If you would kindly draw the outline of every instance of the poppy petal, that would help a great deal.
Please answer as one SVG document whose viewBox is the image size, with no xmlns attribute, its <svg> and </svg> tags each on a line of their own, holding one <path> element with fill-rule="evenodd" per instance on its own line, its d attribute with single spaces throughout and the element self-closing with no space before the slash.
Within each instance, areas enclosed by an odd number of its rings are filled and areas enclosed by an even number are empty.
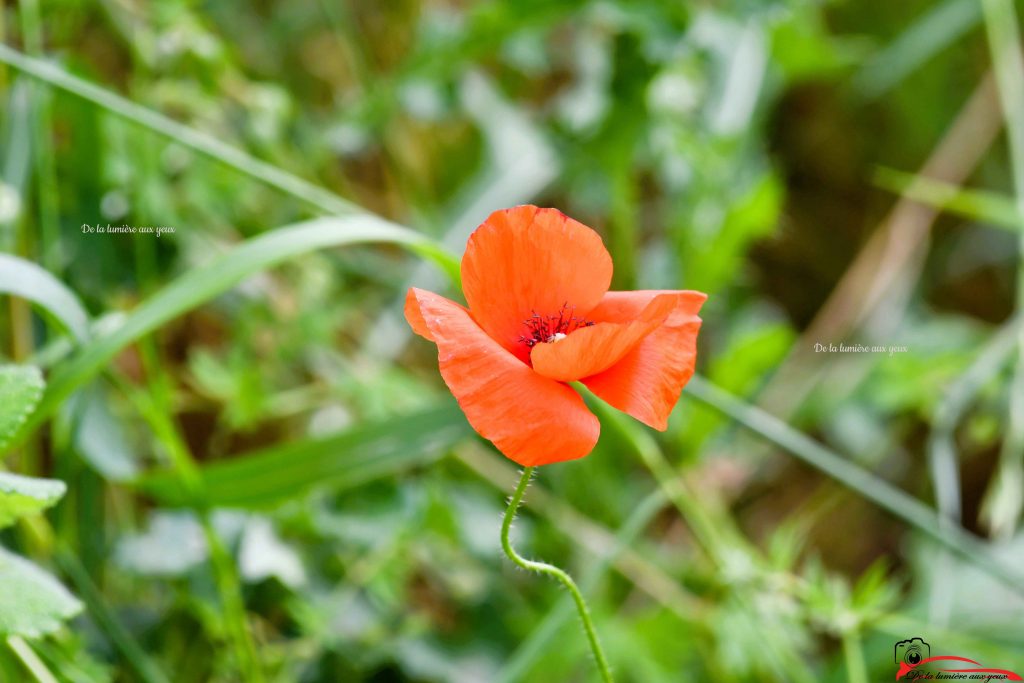
<svg viewBox="0 0 1024 683">
<path fill-rule="evenodd" d="M 531 360 L 534 370 L 541 375 L 563 382 L 574 381 L 601 373 L 614 365 L 647 336 L 663 325 L 668 317 L 676 309 L 677 297 L 672 294 L 662 294 L 651 299 L 636 319 L 625 322 L 600 322 L 588 327 L 579 328 L 563 339 L 552 343 L 541 343 L 534 346 L 531 352 Z"/>
<path fill-rule="evenodd" d="M 683 388 L 693 374 L 696 360 L 696 339 L 702 322 L 697 314 L 707 295 L 692 291 L 676 291 L 676 305 L 664 324 L 642 340 L 617 363 L 602 373 L 584 379 L 583 383 L 604 401 L 655 429 L 666 430 L 669 415 L 677 402 Z M 634 318 L 652 299 L 671 292 L 658 291 L 610 292 L 590 314 L 595 320 L 620 321 Z"/>
<path fill-rule="evenodd" d="M 672 294 L 676 299 L 676 307 L 667 321 L 669 325 L 680 322 L 685 322 L 689 316 L 696 315 L 707 298 L 705 293 L 693 290 L 639 290 L 635 291 L 608 291 L 598 305 L 591 310 L 588 316 L 592 321 L 625 322 L 636 319 L 654 298 Z"/>
<path fill-rule="evenodd" d="M 404 309 L 404 314 L 407 321 L 416 334 L 430 341 L 435 341 L 434 337 L 424 318 L 419 302 L 413 291 L 420 292 L 423 291 L 415 288 L 410 288 L 406 298 Z M 449 304 L 465 309 L 457 303 L 446 299 Z M 435 294 L 428 292 L 423 292 L 435 297 L 442 298 Z"/>
<path fill-rule="evenodd" d="M 539 375 L 486 334 L 463 307 L 445 298 L 427 291 L 411 288 L 406 299 L 406 317 L 415 330 L 420 324 L 438 346 L 441 375 L 475 430 L 490 441 L 506 456 L 523 466 L 534 466 L 583 457 L 592 450 L 598 439 L 600 428 L 599 421 L 586 407 L 580 395 L 570 387 Z"/>
<path fill-rule="evenodd" d="M 494 212 L 469 238 L 461 266 L 463 290 L 473 317 L 484 331 L 525 363 L 531 351 L 520 339 L 528 331 L 524 323 L 534 313 L 542 316 L 557 315 L 566 304 L 579 316 L 584 316 L 599 302 L 608 289 L 612 274 L 612 261 L 599 235 L 591 229 L 556 210 L 527 205 Z"/>
</svg>

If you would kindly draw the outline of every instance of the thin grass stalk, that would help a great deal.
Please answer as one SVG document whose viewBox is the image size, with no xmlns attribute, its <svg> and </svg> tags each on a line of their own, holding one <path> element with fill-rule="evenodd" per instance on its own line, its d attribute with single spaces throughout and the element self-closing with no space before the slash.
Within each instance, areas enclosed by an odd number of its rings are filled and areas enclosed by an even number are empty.
<svg viewBox="0 0 1024 683">
<path fill-rule="evenodd" d="M 301 200 L 321 213 L 338 215 L 365 214 L 369 212 L 330 191 L 253 156 L 212 136 L 124 98 L 113 92 L 73 75 L 59 67 L 26 55 L 5 45 L 0 45 L 0 61 L 34 78 L 61 89 L 96 105 L 126 120 L 153 131 L 171 140 Z"/>
<path fill-rule="evenodd" d="M 860 633 L 854 628 L 843 632 L 841 639 L 844 656 L 846 663 L 847 679 L 849 683 L 869 683 L 868 675 Z"/>
<path fill-rule="evenodd" d="M 959 526 L 946 529 L 940 523 L 938 513 L 912 496 L 818 443 L 792 427 L 757 407 L 746 403 L 695 374 L 688 385 L 686 393 L 699 401 L 724 414 L 751 431 L 766 439 L 869 500 L 899 519 L 937 541 L 1018 593 L 1024 596 L 1024 578 L 1017 569 L 1011 568 L 992 554 L 988 545 Z"/>
<path fill-rule="evenodd" d="M 52 105 L 50 93 L 46 91 L 41 83 L 32 83 L 31 99 L 34 116 L 30 127 L 34 151 L 40 230 L 39 250 L 42 264 L 53 273 L 59 272 L 61 264 L 60 251 L 61 237 L 60 232 L 57 181 L 52 134 L 53 128 Z M 43 53 L 43 31 L 38 0 L 20 0 L 22 35 L 27 52 L 34 57 L 40 57 Z"/>
<path fill-rule="evenodd" d="M 982 9 L 1009 145 L 1011 168 L 1018 212 L 1024 216 L 1024 64 L 1017 17 L 1012 0 L 982 0 Z M 1016 530 L 1024 502 L 1024 389 L 1024 324 L 1018 327 L 1018 349 L 1015 372 L 1011 382 L 1010 401 L 1006 434 L 1000 456 L 1000 464 L 983 512 L 993 534 L 1004 539 L 1011 537 Z M 1019 239 L 1016 307 L 1019 312 L 1024 310 L 1024 230 Z"/>
<path fill-rule="evenodd" d="M 4 93 L 8 93 L 8 80 L 7 67 L 0 63 L 0 92 Z M 0 44 L 6 43 L 6 21 L 4 12 L 0 12 Z"/>
<path fill-rule="evenodd" d="M 1000 372 L 1016 347 L 1018 318 L 1016 317 L 1000 329 L 986 345 L 965 372 L 950 386 L 935 412 L 927 447 L 929 468 L 941 524 L 944 532 L 962 523 L 959 468 L 955 440 L 955 431 L 964 413 L 985 383 Z M 949 621 L 951 606 L 948 596 L 952 587 L 952 559 L 947 551 L 940 549 L 930 593 L 929 613 L 933 622 L 944 625 Z"/>
<path fill-rule="evenodd" d="M 210 553 L 215 582 L 224 612 L 225 625 L 244 680 L 260 683 L 265 679 L 248 624 L 239 576 L 233 561 L 212 522 L 212 514 L 203 499 L 203 486 L 198 467 L 183 438 L 169 416 L 169 412 L 149 395 L 131 387 L 119 379 L 118 384 L 153 431 L 156 438 L 162 444 L 200 522 Z M 160 378 L 154 378 L 152 386 L 161 386 Z"/>
<path fill-rule="evenodd" d="M 629 442 L 656 480 L 660 489 L 677 509 L 706 553 L 719 570 L 729 572 L 737 549 L 748 554 L 752 554 L 747 542 L 728 519 L 712 518 L 697 494 L 689 489 L 685 480 L 669 463 L 658 445 L 650 435 L 630 425 L 625 416 L 603 403 L 597 403 L 596 408 L 604 420 L 612 425 Z M 767 652 L 779 676 L 784 676 L 799 683 L 814 683 L 815 676 L 805 662 L 795 655 L 791 649 L 773 639 L 777 634 L 765 633 Z M 752 615 L 757 615 L 753 592 L 748 584 L 741 580 L 735 583 L 732 596 L 743 609 Z"/>
<path fill-rule="evenodd" d="M 7 643 L 9 647 L 32 675 L 37 683 L 58 683 L 58 679 L 51 673 L 45 664 L 27 642 L 20 636 L 10 635 L 7 639 Z"/>
<path fill-rule="evenodd" d="M 85 603 L 90 614 L 98 626 L 107 636 L 141 680 L 147 683 L 169 683 L 169 680 L 129 632 L 103 602 L 103 597 L 99 589 L 93 582 L 77 557 L 74 553 L 62 547 L 58 549 L 55 558 L 62 571 L 69 576 L 75 587 L 77 593 Z"/>
</svg>

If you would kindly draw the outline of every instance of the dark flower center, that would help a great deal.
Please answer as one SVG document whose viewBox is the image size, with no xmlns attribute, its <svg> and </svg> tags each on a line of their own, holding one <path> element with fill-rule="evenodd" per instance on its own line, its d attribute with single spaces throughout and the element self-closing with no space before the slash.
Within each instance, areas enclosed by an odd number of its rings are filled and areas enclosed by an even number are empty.
<svg viewBox="0 0 1024 683">
<path fill-rule="evenodd" d="M 565 303 L 555 315 L 542 316 L 535 312 L 528 318 L 522 322 L 527 329 L 527 334 L 521 335 L 519 340 L 530 348 L 539 343 L 548 343 L 560 340 L 573 331 L 582 327 L 594 326 L 594 322 L 574 315 L 575 307 Z"/>
</svg>

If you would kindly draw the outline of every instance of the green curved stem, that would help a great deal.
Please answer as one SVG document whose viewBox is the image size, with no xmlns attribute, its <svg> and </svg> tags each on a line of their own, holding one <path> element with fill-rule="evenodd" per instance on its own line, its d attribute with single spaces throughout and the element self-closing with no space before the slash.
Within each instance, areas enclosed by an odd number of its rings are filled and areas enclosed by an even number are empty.
<svg viewBox="0 0 1024 683">
<path fill-rule="evenodd" d="M 613 681 L 609 665 L 600 644 L 586 603 L 577 585 L 567 572 L 556 566 L 542 562 L 530 560 L 521 557 L 512 546 L 509 537 L 511 525 L 528 486 L 534 467 L 526 467 L 510 501 L 504 517 L 501 532 L 501 541 L 504 552 L 515 564 L 526 570 L 544 573 L 560 581 L 570 593 L 574 601 L 599 670 L 605 683 L 609 683 Z"/>
</svg>

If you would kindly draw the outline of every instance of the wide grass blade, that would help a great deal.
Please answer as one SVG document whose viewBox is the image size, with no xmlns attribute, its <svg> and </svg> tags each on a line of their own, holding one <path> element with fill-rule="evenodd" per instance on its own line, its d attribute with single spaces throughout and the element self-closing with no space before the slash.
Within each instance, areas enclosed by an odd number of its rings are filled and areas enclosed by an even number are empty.
<svg viewBox="0 0 1024 683">
<path fill-rule="evenodd" d="M 934 56 L 954 43 L 979 23 L 982 14 L 977 0 L 944 0 L 924 13 L 886 47 L 864 63 L 853 79 L 852 85 L 863 97 L 870 100 L 884 95 Z"/>
<path fill-rule="evenodd" d="M 227 291 L 246 278 L 296 256 L 322 248 L 371 243 L 399 245 L 422 254 L 450 273 L 458 264 L 427 238 L 410 230 L 398 227 L 371 216 L 353 216 L 341 218 L 322 218 L 277 229 L 249 240 L 214 259 L 207 265 L 188 272 L 148 299 L 131 313 L 119 328 L 87 345 L 82 351 L 54 372 L 41 404 L 14 441 L 18 442 L 32 429 L 36 427 L 76 390 L 96 375 L 122 349 L 175 318 Z"/>
<path fill-rule="evenodd" d="M 361 425 L 327 437 L 290 442 L 208 465 L 199 469 L 205 504 L 217 507 L 266 508 L 287 500 L 299 498 L 315 486 L 324 485 L 336 490 L 350 488 L 435 460 L 471 431 L 454 402 L 447 401 L 443 407 L 430 409 L 411 415 Z M 140 487 L 167 505 L 186 505 L 192 502 L 180 485 L 178 475 L 173 472 L 159 472 L 142 478 L 138 483 Z"/>
<path fill-rule="evenodd" d="M 18 296 L 38 305 L 42 308 L 79 341 L 84 341 L 89 335 L 89 316 L 76 295 L 59 280 L 42 267 L 24 259 L 8 254 L 0 254 L 0 293 Z"/>
</svg>

